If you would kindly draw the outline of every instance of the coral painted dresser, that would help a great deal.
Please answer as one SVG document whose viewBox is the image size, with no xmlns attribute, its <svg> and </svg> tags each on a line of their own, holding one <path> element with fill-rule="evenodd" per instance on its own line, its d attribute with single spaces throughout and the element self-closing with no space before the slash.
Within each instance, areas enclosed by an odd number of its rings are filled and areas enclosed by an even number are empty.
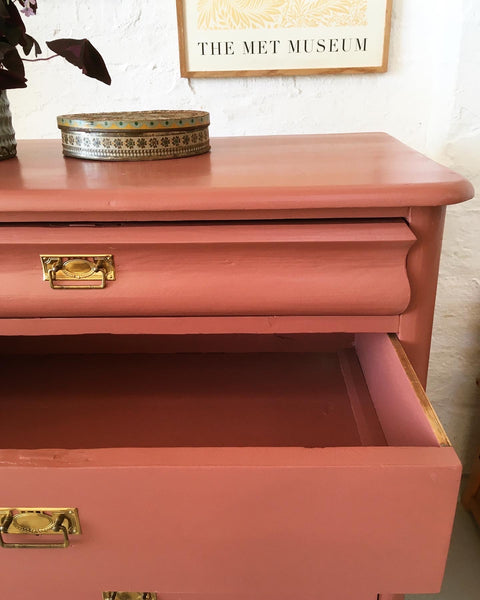
<svg viewBox="0 0 480 600">
<path fill-rule="evenodd" d="M 441 584 L 458 490 L 460 464 L 422 389 L 426 376 L 445 206 L 472 197 L 470 183 L 383 133 L 341 135 L 213 139 L 211 154 L 170 161 L 107 163 L 65 159 L 56 141 L 32 141 L 19 144 L 19 158 L 0 163 L 0 329 L 2 421 L 0 460 L 0 598 L 11 600 L 138 600 L 393 600 L 404 594 L 437 592 Z"/>
</svg>

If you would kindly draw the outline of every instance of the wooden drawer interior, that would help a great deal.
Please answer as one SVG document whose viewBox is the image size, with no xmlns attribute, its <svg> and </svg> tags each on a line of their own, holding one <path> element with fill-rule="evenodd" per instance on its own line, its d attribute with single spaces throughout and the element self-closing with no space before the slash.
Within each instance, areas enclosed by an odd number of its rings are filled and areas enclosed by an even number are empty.
<svg viewBox="0 0 480 600">
<path fill-rule="evenodd" d="M 309 448 L 400 445 L 409 446 L 429 446 L 448 445 L 448 440 L 419 385 L 412 382 L 413 373 L 396 338 L 381 334 L 361 334 L 356 336 L 334 335 L 293 340 L 302 351 L 290 352 L 292 344 L 265 343 L 266 352 L 141 353 L 127 354 L 94 353 L 74 354 L 11 354 L 2 356 L 3 387 L 2 400 L 4 410 L 10 411 L 17 427 L 9 427 L 2 434 L 3 448 L 64 448 L 173 447 L 299 447 Z M 236 346 L 244 350 L 248 342 Z M 38 347 L 43 341 L 34 337 Z"/>
</svg>

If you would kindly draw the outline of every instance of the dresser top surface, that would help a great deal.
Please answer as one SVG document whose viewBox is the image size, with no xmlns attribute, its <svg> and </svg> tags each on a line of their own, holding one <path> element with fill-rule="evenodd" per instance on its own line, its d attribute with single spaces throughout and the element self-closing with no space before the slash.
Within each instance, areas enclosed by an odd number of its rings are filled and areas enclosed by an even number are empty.
<svg viewBox="0 0 480 600">
<path fill-rule="evenodd" d="M 60 140 L 19 141 L 17 159 L 0 162 L 0 220 L 57 220 L 81 220 L 118 219 L 137 220 L 161 218 L 190 218 L 201 213 L 215 218 L 226 217 L 231 213 L 262 211 L 267 215 L 283 211 L 444 205 L 461 202 L 473 197 L 472 185 L 461 176 L 429 159 L 384 133 L 218 138 L 211 140 L 212 150 L 209 154 L 183 159 L 129 162 L 101 162 L 62 157 Z"/>
</svg>

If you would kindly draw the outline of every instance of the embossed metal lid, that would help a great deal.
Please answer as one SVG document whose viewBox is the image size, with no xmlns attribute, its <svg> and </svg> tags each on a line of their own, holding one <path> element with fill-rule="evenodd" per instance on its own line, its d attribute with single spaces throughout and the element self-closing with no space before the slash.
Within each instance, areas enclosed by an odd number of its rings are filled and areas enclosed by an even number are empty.
<svg viewBox="0 0 480 600">
<path fill-rule="evenodd" d="M 149 131 L 185 129 L 210 125 L 209 113 L 204 111 L 182 110 L 159 110 L 157 111 L 121 112 L 101 113 L 93 113 L 61 115 L 56 118 L 59 129 L 77 129 L 87 131 Z"/>
</svg>

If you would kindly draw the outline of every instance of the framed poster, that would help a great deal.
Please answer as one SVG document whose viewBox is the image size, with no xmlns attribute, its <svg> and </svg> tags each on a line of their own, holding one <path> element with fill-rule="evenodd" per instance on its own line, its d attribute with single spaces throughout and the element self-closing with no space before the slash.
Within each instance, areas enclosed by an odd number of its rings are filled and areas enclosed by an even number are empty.
<svg viewBox="0 0 480 600">
<path fill-rule="evenodd" d="M 340 72 L 385 72 L 387 67 L 392 0 L 177 0 L 177 10 L 181 73 L 183 77 L 219 77 L 273 75 L 295 75 Z"/>
</svg>

